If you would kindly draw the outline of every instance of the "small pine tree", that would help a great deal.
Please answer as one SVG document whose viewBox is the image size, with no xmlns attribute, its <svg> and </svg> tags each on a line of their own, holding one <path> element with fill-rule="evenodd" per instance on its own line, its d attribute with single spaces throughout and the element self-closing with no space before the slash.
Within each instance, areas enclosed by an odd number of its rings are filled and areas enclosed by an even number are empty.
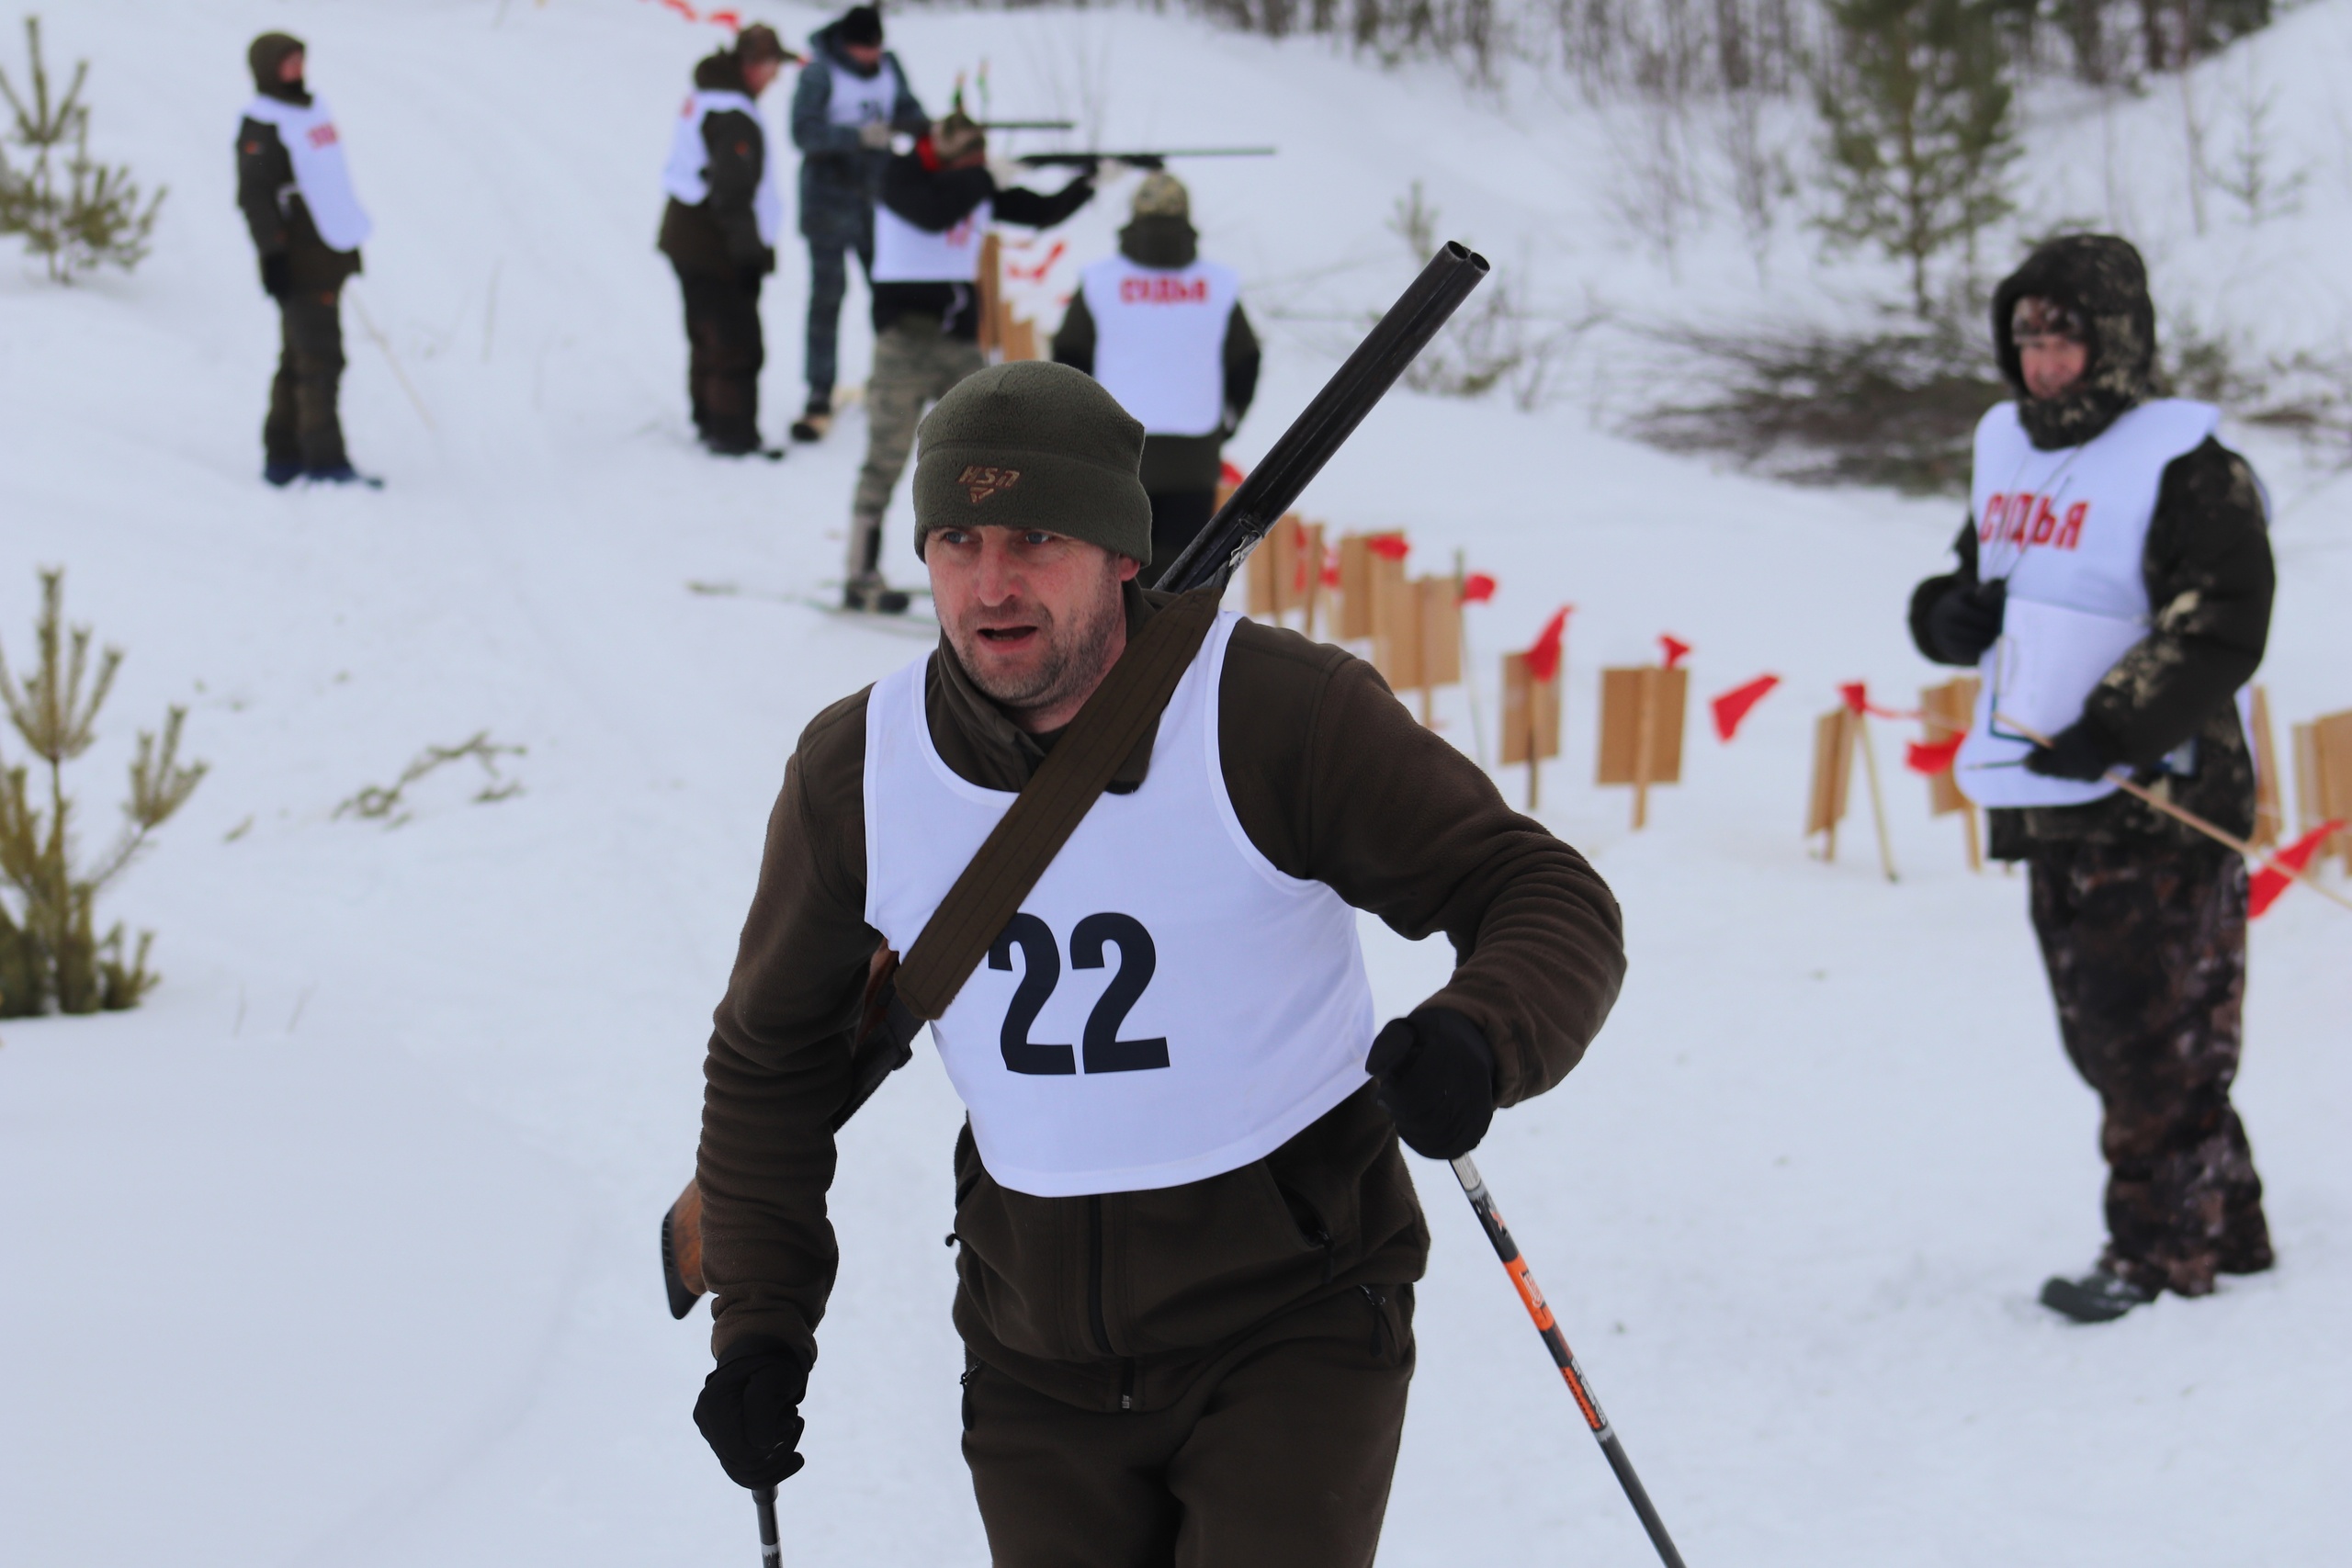
<svg viewBox="0 0 2352 1568">
<path fill-rule="evenodd" d="M 13 116 L 8 140 L 29 152 L 30 162 L 21 172 L 10 164 L 0 143 L 0 232 L 25 235 L 28 251 L 43 259 L 51 280 L 64 282 L 107 264 L 130 271 L 148 254 L 148 242 L 166 190 L 161 187 L 145 203 L 127 167 L 95 163 L 88 152 L 89 108 L 81 99 L 89 62 L 79 62 L 64 96 L 53 99 L 41 46 L 39 17 L 26 17 L 29 92 L 21 96 L 4 71 L 0 73 L 0 90 Z"/>
<path fill-rule="evenodd" d="M 2010 121 L 2012 91 L 2006 78 L 1996 6 L 1986 0 L 1829 0 L 1836 41 L 1834 63 L 1817 85 L 1817 102 L 1827 133 L 1828 174 L 1840 205 L 1821 225 L 1835 242 L 1872 244 L 1908 266 L 1914 305 L 1922 320 L 1932 318 L 1929 267 L 1943 252 L 1959 243 L 1973 259 L 1978 231 L 2012 209 L 2006 190 L 2007 167 L 2017 154 Z"/>
<path fill-rule="evenodd" d="M 153 935 L 143 931 L 127 956 L 125 931 L 119 922 L 101 938 L 95 931 L 95 905 L 98 893 L 130 863 L 153 831 L 182 807 L 207 772 L 205 763 L 182 768 L 176 758 L 187 710 L 171 706 L 160 736 L 141 731 L 130 772 L 125 826 L 105 856 L 87 869 L 75 866 L 70 843 L 74 803 L 63 789 L 62 767 L 92 745 L 96 716 L 106 699 L 123 656 L 118 649 L 104 649 L 92 670 L 90 628 L 64 629 L 62 615 L 62 571 L 43 571 L 41 612 L 34 632 L 39 662 L 20 684 L 0 652 L 0 705 L 35 759 L 47 766 L 49 804 L 45 814 L 34 805 L 29 766 L 0 767 L 0 884 L 15 890 L 19 907 L 14 913 L 0 900 L 0 1017 L 41 1013 L 51 1000 L 66 1014 L 133 1008 L 158 978 L 145 967 Z"/>
</svg>

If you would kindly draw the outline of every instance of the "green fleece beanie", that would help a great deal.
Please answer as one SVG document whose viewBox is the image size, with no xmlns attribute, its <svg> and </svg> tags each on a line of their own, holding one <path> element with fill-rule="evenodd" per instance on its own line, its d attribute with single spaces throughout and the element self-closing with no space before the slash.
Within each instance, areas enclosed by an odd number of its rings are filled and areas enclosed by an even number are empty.
<svg viewBox="0 0 2352 1568">
<path fill-rule="evenodd" d="M 919 453 L 912 490 L 919 558 L 933 529 L 991 525 L 1044 529 L 1088 541 L 1148 566 L 1151 560 L 1151 503 L 1137 477 L 1145 431 L 1094 378 L 1069 366 L 1024 360 L 988 367 L 959 383 L 933 409 L 918 429 Z"/>
</svg>

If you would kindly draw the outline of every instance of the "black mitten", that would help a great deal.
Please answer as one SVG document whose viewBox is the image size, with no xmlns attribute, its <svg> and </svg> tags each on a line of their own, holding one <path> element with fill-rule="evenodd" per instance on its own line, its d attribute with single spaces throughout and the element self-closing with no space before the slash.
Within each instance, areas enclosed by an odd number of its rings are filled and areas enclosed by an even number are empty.
<svg viewBox="0 0 2352 1568">
<path fill-rule="evenodd" d="M 1432 1158 L 1452 1159 L 1471 1152 L 1484 1137 L 1495 1111 L 1494 1055 L 1481 1030 L 1467 1017 L 1443 1007 L 1424 1007 L 1383 1027 L 1366 1060 L 1366 1070 L 1377 1079 L 1376 1097 L 1394 1120 L 1401 1138 L 1417 1152 Z"/>
<path fill-rule="evenodd" d="M 2090 783 L 2103 778 L 2116 761 L 2104 741 L 2086 723 L 2079 720 L 2052 739 L 2050 746 L 2038 747 L 2025 757 L 2023 766 L 2030 772 L 2045 776 Z"/>
<path fill-rule="evenodd" d="M 708 1377 L 695 1407 L 693 1417 L 729 1477 L 747 1489 L 772 1486 L 798 1472 L 806 1461 L 795 1450 L 805 1427 L 797 1407 L 806 1393 L 808 1369 L 798 1356 L 769 1340 L 754 1340 L 731 1348 Z"/>
<path fill-rule="evenodd" d="M 1928 613 L 1928 631 L 1938 652 L 1948 661 L 1957 664 L 1974 664 L 2001 634 L 2006 604 L 2006 581 L 1997 579 L 1968 590 L 1955 590 L 1943 595 Z"/>
</svg>

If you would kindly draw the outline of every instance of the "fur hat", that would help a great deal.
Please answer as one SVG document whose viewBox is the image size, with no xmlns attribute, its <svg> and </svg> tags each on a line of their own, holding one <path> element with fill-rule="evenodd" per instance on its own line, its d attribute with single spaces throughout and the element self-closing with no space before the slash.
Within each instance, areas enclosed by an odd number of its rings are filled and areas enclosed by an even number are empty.
<svg viewBox="0 0 2352 1568">
<path fill-rule="evenodd" d="M 787 59 L 787 52 L 775 30 L 765 23 L 754 23 L 743 28 L 737 36 L 733 52 L 743 64 L 780 62 Z"/>
<path fill-rule="evenodd" d="M 1991 321 L 2001 373 L 2017 395 L 2019 420 L 2036 448 L 2052 450 L 2086 443 L 2154 391 L 2155 321 L 2143 260 L 2130 243 L 2111 235 L 2073 234 L 2047 241 L 1995 290 Z M 2056 399 L 2033 399 L 2025 387 L 2016 339 L 2018 306 L 2030 298 L 2072 314 L 2087 353 L 2085 373 L 2074 386 Z"/>
<path fill-rule="evenodd" d="M 1154 170 L 1140 182 L 1132 200 L 1131 214 L 1136 218 L 1172 218 L 1189 220 L 1189 193 L 1182 181 L 1162 170 Z"/>
<path fill-rule="evenodd" d="M 930 136 L 933 152 L 941 166 L 951 165 L 986 151 L 986 135 L 981 127 L 959 108 L 933 124 Z"/>
</svg>

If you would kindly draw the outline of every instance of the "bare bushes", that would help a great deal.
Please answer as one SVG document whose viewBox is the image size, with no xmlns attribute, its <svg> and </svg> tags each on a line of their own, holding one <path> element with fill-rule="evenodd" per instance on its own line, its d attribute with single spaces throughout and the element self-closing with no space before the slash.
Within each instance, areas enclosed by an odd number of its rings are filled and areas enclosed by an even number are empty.
<svg viewBox="0 0 2352 1568">
<path fill-rule="evenodd" d="M 1801 483 L 1883 485 L 1912 493 L 1959 493 L 1968 482 L 1971 432 L 1985 410 L 2009 394 L 1989 373 L 1988 357 L 1978 337 L 1950 326 L 1925 326 L 1845 336 L 1815 327 L 1747 334 L 1677 331 L 1659 334 L 1668 354 L 1667 378 L 1692 389 L 1693 396 L 1639 414 L 1631 422 L 1634 434 L 1673 451 L 1720 453 L 1776 478 Z"/>
<path fill-rule="evenodd" d="M 1593 310 L 1574 318 L 1547 315 L 1531 309 L 1520 288 L 1510 278 L 1491 276 L 1404 373 L 1404 383 L 1414 390 L 1456 398 L 1480 398 L 1500 388 L 1524 411 L 1543 406 L 1556 389 L 1557 374 L 1578 338 L 1600 321 Z M 1421 183 L 1416 181 L 1395 207 L 1388 224 L 1418 266 L 1434 254 L 1440 242 L 1440 216 L 1426 199 Z"/>
<path fill-rule="evenodd" d="M 153 933 L 142 932 L 129 952 L 119 922 L 96 936 L 94 903 L 192 794 L 207 770 L 203 763 L 182 767 L 177 758 L 186 710 L 170 707 L 160 735 L 141 731 L 130 773 L 130 795 L 122 808 L 126 821 L 109 849 L 93 863 L 77 862 L 72 844 L 74 802 L 64 790 L 64 766 L 85 752 L 96 739 L 95 720 L 110 690 L 123 654 L 108 647 L 92 662 L 89 627 L 63 627 L 61 571 L 41 572 L 42 607 L 35 630 L 36 664 L 19 682 L 0 656 L 0 700 L 17 734 L 46 777 L 47 810 L 38 806 L 30 764 L 0 769 L 0 880 L 16 897 L 0 900 L 0 1016 L 27 1016 L 49 1010 L 82 1013 L 133 1008 L 158 979 L 145 965 Z"/>
</svg>

